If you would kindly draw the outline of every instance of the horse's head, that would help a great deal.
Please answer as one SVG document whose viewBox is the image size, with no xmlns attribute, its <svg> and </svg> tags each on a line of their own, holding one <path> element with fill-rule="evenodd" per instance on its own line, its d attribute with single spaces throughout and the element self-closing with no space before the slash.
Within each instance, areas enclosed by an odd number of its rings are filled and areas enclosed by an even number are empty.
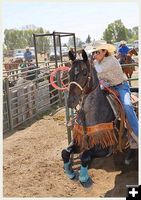
<svg viewBox="0 0 141 200">
<path fill-rule="evenodd" d="M 70 81 L 69 88 L 68 105 L 69 108 L 75 108 L 78 104 L 80 100 L 81 96 L 83 92 L 83 90 L 87 84 L 89 79 L 90 68 L 89 64 L 88 59 L 85 53 L 84 52 L 83 59 L 84 60 L 77 60 L 73 61 L 72 66 L 69 72 L 69 77 Z"/>
<path fill-rule="evenodd" d="M 133 49 L 132 49 L 128 51 L 128 55 L 133 56 L 131 55 L 136 55 L 137 57 L 138 54 L 136 50 L 135 49 L 134 47 Z"/>
</svg>

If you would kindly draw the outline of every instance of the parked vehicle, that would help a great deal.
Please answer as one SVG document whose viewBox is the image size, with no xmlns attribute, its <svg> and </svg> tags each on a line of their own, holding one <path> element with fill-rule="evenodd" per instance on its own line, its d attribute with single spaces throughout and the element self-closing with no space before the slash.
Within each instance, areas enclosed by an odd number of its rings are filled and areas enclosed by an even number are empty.
<svg viewBox="0 0 141 200">
<path fill-rule="evenodd" d="M 20 58 L 24 59 L 24 53 L 22 52 L 17 52 L 16 54 L 15 52 L 14 58 Z"/>
<path fill-rule="evenodd" d="M 67 47 L 62 47 L 62 56 L 68 56 L 68 51 L 69 51 Z"/>
</svg>

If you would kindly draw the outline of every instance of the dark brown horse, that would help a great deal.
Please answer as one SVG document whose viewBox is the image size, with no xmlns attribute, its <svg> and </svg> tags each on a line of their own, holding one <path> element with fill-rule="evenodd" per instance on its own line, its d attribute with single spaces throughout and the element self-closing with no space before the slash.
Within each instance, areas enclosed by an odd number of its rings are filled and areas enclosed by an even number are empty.
<svg viewBox="0 0 141 200">
<path fill-rule="evenodd" d="M 75 174 L 71 167 L 70 156 L 73 153 L 79 152 L 80 154 L 81 165 L 79 177 L 79 180 L 82 185 L 89 183 L 89 177 L 87 169 L 88 165 L 92 158 L 100 157 L 104 157 L 112 154 L 115 148 L 119 150 L 117 147 L 119 147 L 119 137 L 122 137 L 121 145 L 122 151 L 124 148 L 128 141 L 127 132 L 126 128 L 121 129 L 123 131 L 121 136 L 118 135 L 119 131 L 119 122 L 115 116 L 113 110 L 110 105 L 105 92 L 100 89 L 99 81 L 98 79 L 96 70 L 94 68 L 90 70 L 90 67 L 86 55 L 84 60 L 75 60 L 72 64 L 71 70 L 69 71 L 70 79 L 68 102 L 68 108 L 76 108 L 79 103 L 80 107 L 78 111 L 76 116 L 76 120 L 73 125 L 73 139 L 71 144 L 67 148 L 62 151 L 62 156 L 64 163 L 64 168 L 67 175 L 70 179 L 74 179 Z M 113 122 L 115 122 L 113 127 Z"/>
<path fill-rule="evenodd" d="M 132 57 L 134 55 L 138 56 L 137 55 L 139 54 L 137 52 L 134 48 L 130 50 L 127 55 L 122 57 L 121 60 L 122 58 L 122 64 L 130 64 L 135 62 Z M 123 71 L 126 75 L 128 79 L 132 77 L 133 71 L 135 71 L 135 66 L 124 66 L 122 69 Z"/>
</svg>

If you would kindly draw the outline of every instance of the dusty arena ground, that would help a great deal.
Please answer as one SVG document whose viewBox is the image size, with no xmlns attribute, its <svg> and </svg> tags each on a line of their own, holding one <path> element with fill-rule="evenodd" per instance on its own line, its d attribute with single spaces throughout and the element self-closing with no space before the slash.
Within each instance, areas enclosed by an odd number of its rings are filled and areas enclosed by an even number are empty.
<svg viewBox="0 0 141 200">
<path fill-rule="evenodd" d="M 48 115 L 45 115 L 36 120 L 31 123 L 26 124 L 26 127 L 23 127 L 14 133 L 9 135 L 5 135 L 3 146 L 4 163 L 3 164 L 3 196 L 6 197 L 122 197 L 126 196 L 126 184 L 133 185 L 138 183 L 138 177 L 137 162 L 128 167 L 122 164 L 123 162 L 123 157 L 119 155 L 116 155 L 116 159 L 112 156 L 108 158 L 100 158 L 93 161 L 90 167 L 89 172 L 94 183 L 90 188 L 83 188 L 79 182 L 69 180 L 65 174 L 63 168 L 63 163 L 61 159 L 61 150 L 68 145 L 65 123 L 65 111 L 63 107 L 56 112 Z"/>
</svg>

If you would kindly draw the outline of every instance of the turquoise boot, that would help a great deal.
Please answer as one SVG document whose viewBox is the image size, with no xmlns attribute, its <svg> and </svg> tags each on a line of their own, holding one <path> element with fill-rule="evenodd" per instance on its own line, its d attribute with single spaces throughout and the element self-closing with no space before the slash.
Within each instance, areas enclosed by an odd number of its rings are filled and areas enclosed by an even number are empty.
<svg viewBox="0 0 141 200">
<path fill-rule="evenodd" d="M 64 166 L 65 172 L 70 179 L 74 179 L 75 177 L 75 172 L 73 171 L 71 162 L 69 161 L 70 162 L 64 163 Z"/>
<path fill-rule="evenodd" d="M 84 167 L 81 165 L 79 177 L 79 181 L 82 183 L 86 183 L 89 179 L 90 178 L 88 174 L 88 166 L 86 167 Z"/>
</svg>

